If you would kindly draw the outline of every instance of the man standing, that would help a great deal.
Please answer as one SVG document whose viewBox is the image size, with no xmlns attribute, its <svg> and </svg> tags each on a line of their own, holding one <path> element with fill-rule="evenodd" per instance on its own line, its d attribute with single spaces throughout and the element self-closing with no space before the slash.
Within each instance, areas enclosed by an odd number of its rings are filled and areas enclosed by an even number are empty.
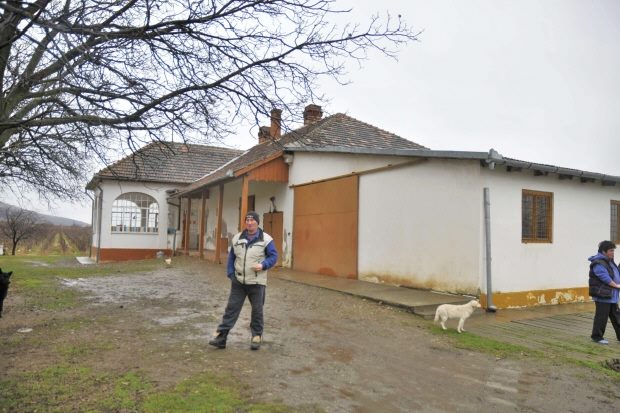
<svg viewBox="0 0 620 413">
<path fill-rule="evenodd" d="M 232 245 L 229 253 L 227 267 L 227 275 L 231 280 L 231 288 L 227 306 L 221 323 L 218 327 L 214 337 L 208 343 L 218 348 L 225 348 L 228 334 L 237 321 L 246 297 L 248 297 L 251 304 L 251 321 L 250 326 L 252 335 L 251 344 L 251 350 L 258 350 L 261 346 L 264 325 L 263 314 L 263 309 L 267 279 L 267 270 L 275 265 L 278 259 L 278 254 L 271 236 L 258 227 L 260 220 L 257 212 L 251 211 L 246 214 L 245 222 L 246 230 L 233 236 Z"/>
<path fill-rule="evenodd" d="M 588 258 L 591 263 L 590 268 L 590 278 L 589 282 L 590 290 L 590 294 L 595 302 L 595 313 L 591 337 L 593 341 L 604 345 L 608 344 L 608 340 L 604 339 L 604 335 L 608 319 L 610 320 L 615 332 L 617 338 L 620 342 L 620 323 L 618 319 L 618 306 L 620 282 L 620 272 L 614 261 L 614 254 L 616 246 L 612 241 L 602 241 L 599 245 L 597 254 Z"/>
</svg>

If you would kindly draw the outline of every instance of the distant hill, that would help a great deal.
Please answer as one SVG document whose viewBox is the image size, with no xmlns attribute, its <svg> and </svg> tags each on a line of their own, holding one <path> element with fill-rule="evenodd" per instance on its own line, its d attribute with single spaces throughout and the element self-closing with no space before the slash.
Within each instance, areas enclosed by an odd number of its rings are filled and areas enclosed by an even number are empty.
<svg viewBox="0 0 620 413">
<path fill-rule="evenodd" d="M 39 213 L 32 211 L 39 219 L 42 223 L 46 223 L 54 225 L 63 226 L 69 226 L 90 227 L 90 224 L 80 221 L 68 218 L 60 217 L 44 214 Z M 0 221 L 4 220 L 5 214 L 5 210 L 10 207 L 15 208 L 19 208 L 19 207 L 1 202 L 0 203 Z"/>
</svg>

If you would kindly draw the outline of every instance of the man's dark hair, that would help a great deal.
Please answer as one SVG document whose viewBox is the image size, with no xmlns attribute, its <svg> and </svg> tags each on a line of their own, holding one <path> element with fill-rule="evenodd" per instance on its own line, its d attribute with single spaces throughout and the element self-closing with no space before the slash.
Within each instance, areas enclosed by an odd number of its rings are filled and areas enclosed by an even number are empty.
<svg viewBox="0 0 620 413">
<path fill-rule="evenodd" d="M 605 241 L 600 242 L 598 246 L 598 252 L 600 253 L 604 253 L 611 249 L 615 249 L 616 248 L 616 244 L 613 243 L 613 242 L 605 240 Z"/>
</svg>

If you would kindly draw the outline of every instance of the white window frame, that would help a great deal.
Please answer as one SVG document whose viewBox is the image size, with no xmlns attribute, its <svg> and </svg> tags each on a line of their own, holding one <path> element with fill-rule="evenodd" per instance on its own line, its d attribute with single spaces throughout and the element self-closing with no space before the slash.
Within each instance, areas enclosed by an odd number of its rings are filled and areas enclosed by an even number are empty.
<svg viewBox="0 0 620 413">
<path fill-rule="evenodd" d="M 159 206 L 156 200 L 150 195 L 138 192 L 128 192 L 121 195 L 115 199 L 112 205 L 111 218 L 111 233 L 132 233 L 157 234 L 159 223 Z"/>
</svg>

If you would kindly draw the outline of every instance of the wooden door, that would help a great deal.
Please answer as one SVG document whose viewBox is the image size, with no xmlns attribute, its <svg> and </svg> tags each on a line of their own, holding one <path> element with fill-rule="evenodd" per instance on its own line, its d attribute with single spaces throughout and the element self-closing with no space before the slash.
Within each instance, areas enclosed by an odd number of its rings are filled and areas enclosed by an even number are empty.
<svg viewBox="0 0 620 413">
<path fill-rule="evenodd" d="M 265 213 L 263 216 L 262 226 L 263 230 L 273 238 L 275 247 L 278 252 L 278 261 L 276 266 L 281 266 L 283 253 L 282 249 L 283 241 L 283 212 L 273 212 L 271 213 Z"/>
<path fill-rule="evenodd" d="M 353 176 L 295 187 L 294 213 L 293 254 L 293 268 L 298 270 L 350 278 L 357 278 L 358 207 L 358 176 Z"/>
</svg>

